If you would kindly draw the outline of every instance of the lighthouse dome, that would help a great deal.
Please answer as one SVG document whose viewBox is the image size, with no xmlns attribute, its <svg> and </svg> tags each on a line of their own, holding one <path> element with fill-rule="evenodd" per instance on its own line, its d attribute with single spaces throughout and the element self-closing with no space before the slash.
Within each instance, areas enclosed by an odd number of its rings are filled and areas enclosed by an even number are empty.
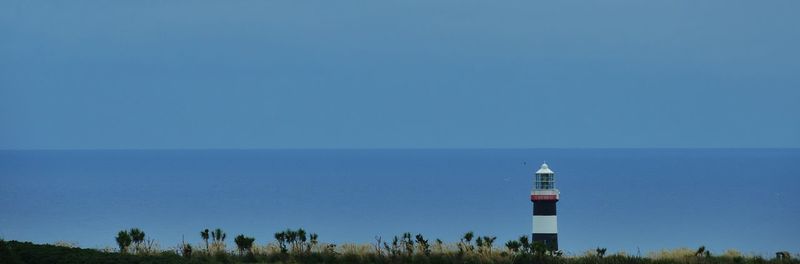
<svg viewBox="0 0 800 264">
<path fill-rule="evenodd" d="M 545 163 L 543 163 L 540 168 L 536 173 L 537 174 L 554 174 L 554 172 L 553 171 L 549 169 L 548 165 Z"/>
</svg>

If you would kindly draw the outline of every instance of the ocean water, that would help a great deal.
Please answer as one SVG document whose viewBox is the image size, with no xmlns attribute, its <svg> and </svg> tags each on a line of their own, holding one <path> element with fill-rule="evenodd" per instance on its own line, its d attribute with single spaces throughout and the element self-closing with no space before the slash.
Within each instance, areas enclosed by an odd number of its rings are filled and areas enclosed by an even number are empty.
<svg viewBox="0 0 800 264">
<path fill-rule="evenodd" d="M 370 243 L 376 235 L 386 238 L 406 232 L 423 233 L 427 238 L 455 242 L 465 231 L 497 236 L 497 246 L 531 232 L 531 204 L 529 197 L 534 172 L 544 160 L 556 173 L 556 185 L 562 193 L 558 206 L 560 247 L 573 255 L 598 246 L 637 255 L 663 248 L 706 246 L 716 253 L 731 248 L 767 256 L 778 250 L 800 252 L 800 149 L 564 149 L 388 150 L 0 150 L 0 238 L 45 243 L 70 240 L 84 247 L 113 247 L 116 231 L 137 226 L 166 248 L 177 245 L 182 240 L 200 244 L 199 230 L 221 227 L 232 237 L 241 233 L 256 237 L 257 245 L 272 241 L 274 231 L 300 227 L 319 234 L 322 241 L 336 243 Z"/>
</svg>

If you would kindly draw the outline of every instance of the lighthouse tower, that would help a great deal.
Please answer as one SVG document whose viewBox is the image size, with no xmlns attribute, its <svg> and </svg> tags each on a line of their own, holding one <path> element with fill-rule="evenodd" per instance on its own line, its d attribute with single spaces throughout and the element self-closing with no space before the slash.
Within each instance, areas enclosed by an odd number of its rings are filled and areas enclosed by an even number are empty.
<svg viewBox="0 0 800 264">
<path fill-rule="evenodd" d="M 533 203 L 533 222 L 532 241 L 543 243 L 549 250 L 558 250 L 557 227 L 556 204 L 559 199 L 559 190 L 555 188 L 554 172 L 550 169 L 546 163 L 543 163 L 540 168 L 535 174 L 534 187 L 531 192 L 531 200 Z"/>
</svg>

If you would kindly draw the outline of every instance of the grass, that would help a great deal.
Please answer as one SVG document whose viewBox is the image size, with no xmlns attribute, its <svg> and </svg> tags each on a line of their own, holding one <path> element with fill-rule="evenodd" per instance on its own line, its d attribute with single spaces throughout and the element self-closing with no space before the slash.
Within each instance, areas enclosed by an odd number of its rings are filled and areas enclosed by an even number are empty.
<svg viewBox="0 0 800 264">
<path fill-rule="evenodd" d="M 797 258 L 783 259 L 774 258 L 766 259 L 759 256 L 744 256 L 736 250 L 729 250 L 719 255 L 697 255 L 695 250 L 684 248 L 652 252 L 645 257 L 628 256 L 617 254 L 601 257 L 588 251 L 580 256 L 558 256 L 520 251 L 514 252 L 506 248 L 495 247 L 491 250 L 476 248 L 466 251 L 460 250 L 465 245 L 463 241 L 455 244 L 438 244 L 429 252 L 413 249 L 417 244 L 408 248 L 410 252 L 403 249 L 395 252 L 388 251 L 383 247 L 376 247 L 376 244 L 347 244 L 337 245 L 318 243 L 309 248 L 301 248 L 306 244 L 298 243 L 293 250 L 284 251 L 275 243 L 252 247 L 251 252 L 240 254 L 235 250 L 207 252 L 201 249 L 183 256 L 181 249 L 177 249 L 125 254 L 100 250 L 78 248 L 75 244 L 41 245 L 28 242 L 0 241 L 0 263 L 6 264 L 27 263 L 207 263 L 400 263 L 506 263 L 569 264 L 800 264 Z M 387 243 L 388 249 L 392 248 L 391 243 Z"/>
</svg>

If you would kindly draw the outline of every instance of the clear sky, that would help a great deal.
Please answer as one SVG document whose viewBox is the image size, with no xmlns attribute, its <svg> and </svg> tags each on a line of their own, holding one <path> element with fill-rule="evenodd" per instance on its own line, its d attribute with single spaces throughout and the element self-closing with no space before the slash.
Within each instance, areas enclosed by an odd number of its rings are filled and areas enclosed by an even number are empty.
<svg viewBox="0 0 800 264">
<path fill-rule="evenodd" d="M 800 147 L 800 21 L 798 1 L 381 1 L 8 1 L 0 2 L 0 149 L 193 148 L 279 148 L 622 147 Z"/>
</svg>

